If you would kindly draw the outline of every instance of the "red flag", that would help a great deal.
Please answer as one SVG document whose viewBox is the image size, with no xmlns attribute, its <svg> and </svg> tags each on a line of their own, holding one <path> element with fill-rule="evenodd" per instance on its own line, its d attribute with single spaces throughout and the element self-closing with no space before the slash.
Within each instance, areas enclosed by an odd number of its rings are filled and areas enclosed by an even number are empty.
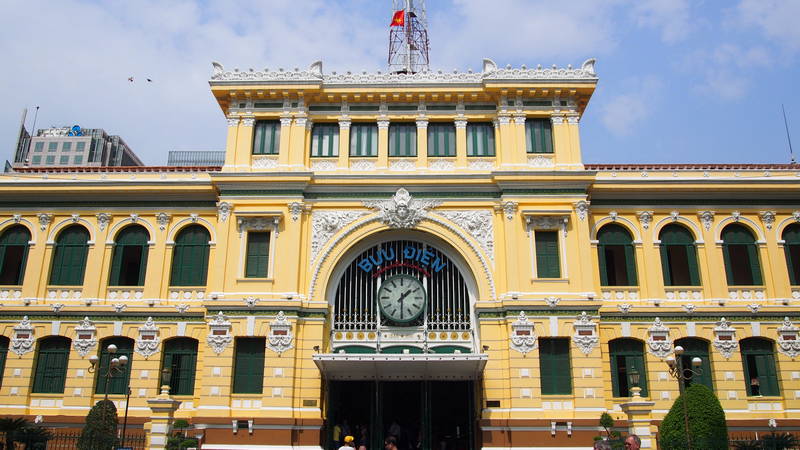
<svg viewBox="0 0 800 450">
<path fill-rule="evenodd" d="M 395 11 L 394 15 L 390 24 L 390 27 L 399 26 L 404 26 L 404 10 L 398 10 L 400 11 Z"/>
</svg>

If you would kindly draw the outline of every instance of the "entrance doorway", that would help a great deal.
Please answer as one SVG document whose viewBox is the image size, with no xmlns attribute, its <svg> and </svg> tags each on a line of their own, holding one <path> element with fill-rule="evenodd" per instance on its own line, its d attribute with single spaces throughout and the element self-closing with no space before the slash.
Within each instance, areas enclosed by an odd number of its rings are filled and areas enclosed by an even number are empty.
<svg viewBox="0 0 800 450">
<path fill-rule="evenodd" d="M 335 442 L 334 428 L 342 430 L 338 437 L 340 441 L 344 438 L 345 432 L 354 436 L 357 442 L 365 441 L 369 450 L 383 449 L 383 438 L 393 434 L 398 440 L 400 450 L 471 450 L 476 448 L 475 431 L 476 422 L 474 381 L 329 381 L 327 407 L 328 449 L 337 449 L 342 442 Z"/>
</svg>

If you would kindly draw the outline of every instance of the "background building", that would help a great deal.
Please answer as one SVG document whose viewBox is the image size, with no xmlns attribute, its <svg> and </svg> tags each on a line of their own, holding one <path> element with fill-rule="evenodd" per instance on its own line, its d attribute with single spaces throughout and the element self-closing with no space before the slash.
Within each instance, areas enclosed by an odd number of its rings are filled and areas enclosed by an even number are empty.
<svg viewBox="0 0 800 450">
<path fill-rule="evenodd" d="M 182 167 L 193 166 L 197 167 L 204 166 L 223 166 L 225 159 L 225 151 L 184 151 L 170 151 L 168 154 L 167 166 L 178 166 Z"/>
<path fill-rule="evenodd" d="M 645 448 L 654 448 L 657 426 L 679 393 L 664 360 L 681 344 L 685 358 L 701 357 L 703 372 L 689 382 L 709 385 L 721 400 L 732 431 L 749 432 L 800 427 L 800 374 L 796 302 L 800 296 L 800 213 L 797 202 L 800 170 L 794 165 L 583 165 L 579 122 L 598 81 L 592 59 L 575 68 L 500 68 L 486 59 L 481 73 L 325 74 L 320 62 L 300 71 L 229 71 L 216 63 L 210 86 L 229 125 L 223 167 L 58 168 L 0 180 L 0 355 L 0 415 L 42 416 L 45 424 L 80 426 L 89 408 L 106 393 L 96 373 L 88 372 L 90 355 L 107 362 L 109 342 L 131 358 L 126 372 L 110 383 L 109 396 L 123 409 L 129 384 L 131 426 L 150 428 L 150 420 L 165 420 L 166 409 L 150 410 L 162 384 L 180 404 L 173 416 L 190 419 L 205 448 L 331 448 L 333 424 L 364 425 L 372 449 L 397 422 L 405 440 L 422 439 L 422 448 L 479 448 L 542 447 L 587 448 L 598 433 L 599 414 L 609 410 L 621 426 L 642 435 Z M 634 397 L 628 376 L 634 368 L 641 374 L 642 397 Z"/>
<path fill-rule="evenodd" d="M 77 125 L 70 127 L 55 127 L 44 129 L 39 129 L 33 137 L 28 134 L 23 125 L 12 165 L 13 168 L 51 166 L 143 166 L 142 162 L 128 146 L 120 136 L 106 134 L 104 129 L 86 129 Z"/>
</svg>

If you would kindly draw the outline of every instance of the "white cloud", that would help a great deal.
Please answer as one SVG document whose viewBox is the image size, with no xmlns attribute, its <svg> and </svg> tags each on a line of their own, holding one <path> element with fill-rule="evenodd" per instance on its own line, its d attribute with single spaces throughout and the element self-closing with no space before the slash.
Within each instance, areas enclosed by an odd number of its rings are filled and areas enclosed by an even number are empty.
<svg viewBox="0 0 800 450">
<path fill-rule="evenodd" d="M 800 16 L 800 2 L 793 0 L 741 0 L 735 11 L 735 20 L 744 25 L 755 26 L 769 39 L 791 51 L 800 51 L 800 28 L 797 21 Z"/>
<path fill-rule="evenodd" d="M 762 67 L 769 65 L 772 61 L 772 57 L 766 48 L 759 46 L 745 48 L 731 43 L 723 43 L 710 50 L 698 51 L 687 57 L 687 65 L 701 75 L 701 80 L 692 88 L 697 92 L 727 100 L 736 100 L 746 95 L 751 84 L 753 72 Z"/>
<path fill-rule="evenodd" d="M 639 0 L 632 4 L 631 14 L 633 19 L 639 26 L 659 29 L 661 33 L 661 37 L 664 42 L 671 43 L 675 43 L 687 39 L 692 29 L 690 17 L 690 9 L 688 0 Z"/>
<path fill-rule="evenodd" d="M 629 136 L 637 126 L 649 117 L 659 97 L 663 84 L 658 78 L 651 76 L 643 78 L 633 78 L 626 80 L 617 87 L 623 93 L 612 97 L 608 100 L 601 103 L 600 108 L 600 119 L 607 129 L 616 136 Z"/>
</svg>

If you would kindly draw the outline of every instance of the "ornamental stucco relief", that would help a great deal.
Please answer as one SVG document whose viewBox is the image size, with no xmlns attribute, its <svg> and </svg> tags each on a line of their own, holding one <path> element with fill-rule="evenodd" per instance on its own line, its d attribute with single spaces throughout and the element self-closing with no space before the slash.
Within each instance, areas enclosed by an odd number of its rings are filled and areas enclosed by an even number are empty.
<svg viewBox="0 0 800 450">
<path fill-rule="evenodd" d="M 493 215 L 491 211 L 485 210 L 437 210 L 435 214 L 443 217 L 455 223 L 468 232 L 471 237 L 477 241 L 492 261 L 494 261 L 493 228 Z"/>
<path fill-rule="evenodd" d="M 369 214 L 365 211 L 340 210 L 330 211 L 321 211 L 317 210 L 312 212 L 312 232 L 311 255 L 311 261 L 315 260 L 324 246 L 335 233 L 359 218 Z"/>
</svg>

